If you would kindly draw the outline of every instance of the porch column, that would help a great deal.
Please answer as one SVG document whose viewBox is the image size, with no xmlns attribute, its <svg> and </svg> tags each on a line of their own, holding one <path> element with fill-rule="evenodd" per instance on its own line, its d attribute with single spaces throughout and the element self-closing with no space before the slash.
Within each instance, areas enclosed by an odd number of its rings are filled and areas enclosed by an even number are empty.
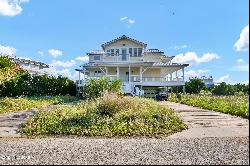
<svg viewBox="0 0 250 166">
<path fill-rule="evenodd" d="M 131 80 L 131 68 L 129 64 L 129 84 Z"/>
<path fill-rule="evenodd" d="M 117 78 L 119 81 L 119 67 L 117 65 Z"/>
<path fill-rule="evenodd" d="M 83 68 L 84 74 L 83 79 L 85 82 L 85 70 L 87 69 Z"/>
<path fill-rule="evenodd" d="M 108 68 L 106 67 L 105 66 L 106 76 L 108 76 Z"/>
<path fill-rule="evenodd" d="M 184 82 L 184 66 L 182 69 L 183 79 Z"/>
<path fill-rule="evenodd" d="M 185 94 L 185 84 L 183 87 L 183 94 Z"/>
<path fill-rule="evenodd" d="M 171 73 L 170 76 L 170 81 L 172 81 L 172 74 L 174 73 Z"/>
<path fill-rule="evenodd" d="M 142 67 L 140 65 L 140 82 L 142 82 Z"/>
<path fill-rule="evenodd" d="M 177 77 L 178 75 L 177 71 L 178 72 L 177 70 L 176 72 L 176 80 L 178 81 Z"/>
</svg>

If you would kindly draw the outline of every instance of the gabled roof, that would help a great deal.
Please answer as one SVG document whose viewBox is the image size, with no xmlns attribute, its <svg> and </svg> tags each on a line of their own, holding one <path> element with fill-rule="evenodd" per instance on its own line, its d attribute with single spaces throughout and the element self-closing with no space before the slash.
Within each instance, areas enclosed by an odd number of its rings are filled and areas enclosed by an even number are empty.
<svg viewBox="0 0 250 166">
<path fill-rule="evenodd" d="M 102 45 L 103 50 L 104 48 L 104 47 L 117 41 L 123 39 L 127 39 L 131 41 L 135 42 L 144 46 L 145 49 L 147 45 L 147 44 L 144 43 L 139 41 L 126 36 L 127 35 L 123 35 L 123 36 L 117 38 L 103 44 Z"/>
</svg>

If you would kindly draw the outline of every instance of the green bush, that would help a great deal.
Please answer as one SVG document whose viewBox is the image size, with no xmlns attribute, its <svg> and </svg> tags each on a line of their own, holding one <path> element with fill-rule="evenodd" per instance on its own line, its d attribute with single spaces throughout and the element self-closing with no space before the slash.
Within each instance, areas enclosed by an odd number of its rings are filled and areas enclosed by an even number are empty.
<svg viewBox="0 0 250 166">
<path fill-rule="evenodd" d="M 199 94 L 201 90 L 207 90 L 207 87 L 206 87 L 204 82 L 200 79 L 196 78 L 192 79 L 191 79 L 185 83 L 186 91 L 188 93 L 195 94 Z"/>
<path fill-rule="evenodd" d="M 249 94 L 249 85 L 239 84 L 232 85 L 228 84 L 227 84 L 224 82 L 222 82 L 222 83 L 216 86 L 212 89 L 212 93 L 215 95 L 235 95 L 237 93 L 241 92 L 245 94 Z"/>
<path fill-rule="evenodd" d="M 69 135 L 92 136 L 104 136 L 108 137 L 119 136 L 167 136 L 176 132 L 179 132 L 187 128 L 187 127 L 174 111 L 153 100 L 127 96 L 121 96 L 114 94 L 106 94 L 102 97 L 98 98 L 98 100 L 86 100 L 75 106 L 71 106 L 61 107 L 49 112 L 40 112 L 32 118 L 28 120 L 26 124 L 22 126 L 22 132 L 28 136 L 41 135 Z"/>
<path fill-rule="evenodd" d="M 33 76 L 31 75 L 25 70 L 16 65 L 7 57 L 0 57 L 0 97 L 7 97 L 30 96 L 41 96 L 50 95 L 54 96 L 61 95 L 76 95 L 76 87 L 74 81 L 67 79 L 69 78 L 59 76 L 57 77 L 45 75 L 37 75 Z"/>
<path fill-rule="evenodd" d="M 83 88 L 83 97 L 86 99 L 95 99 L 99 97 L 104 95 L 107 92 L 113 92 L 120 93 L 121 91 L 121 82 L 118 80 L 112 81 L 110 82 L 107 77 L 102 77 L 99 79 L 89 79 L 87 83 Z"/>
</svg>

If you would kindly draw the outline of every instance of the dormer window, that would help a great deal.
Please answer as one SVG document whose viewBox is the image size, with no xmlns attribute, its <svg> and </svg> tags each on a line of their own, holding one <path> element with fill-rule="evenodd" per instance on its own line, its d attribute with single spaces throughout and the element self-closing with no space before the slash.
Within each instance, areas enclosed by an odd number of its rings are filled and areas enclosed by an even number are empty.
<svg viewBox="0 0 250 166">
<path fill-rule="evenodd" d="M 135 56 L 139 55 L 137 53 L 137 48 L 134 48 L 134 56 Z"/>
<path fill-rule="evenodd" d="M 110 56 L 110 49 L 108 49 L 107 52 L 107 56 Z"/>
<path fill-rule="evenodd" d="M 132 53 L 133 53 L 133 49 L 131 48 L 129 48 L 129 55 L 132 56 L 133 56 Z"/>
<path fill-rule="evenodd" d="M 100 61 L 100 56 L 94 56 L 94 60 L 96 61 Z"/>
<path fill-rule="evenodd" d="M 111 56 L 114 56 L 114 49 L 111 49 Z"/>
<path fill-rule="evenodd" d="M 142 48 L 138 48 L 138 56 L 142 56 Z"/>
</svg>

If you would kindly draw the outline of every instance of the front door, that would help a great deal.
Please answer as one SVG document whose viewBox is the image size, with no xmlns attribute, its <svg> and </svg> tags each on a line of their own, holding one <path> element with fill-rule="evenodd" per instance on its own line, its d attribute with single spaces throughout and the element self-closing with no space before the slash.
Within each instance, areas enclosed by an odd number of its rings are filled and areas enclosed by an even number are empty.
<svg viewBox="0 0 250 166">
<path fill-rule="evenodd" d="M 122 61 L 126 61 L 127 59 L 126 49 L 122 49 Z"/>
</svg>

